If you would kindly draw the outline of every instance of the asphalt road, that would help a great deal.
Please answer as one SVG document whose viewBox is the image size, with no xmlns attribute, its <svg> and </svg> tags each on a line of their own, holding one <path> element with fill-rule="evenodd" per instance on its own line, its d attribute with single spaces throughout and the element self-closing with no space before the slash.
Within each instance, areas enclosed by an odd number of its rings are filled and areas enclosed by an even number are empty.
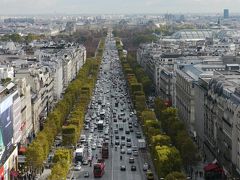
<svg viewBox="0 0 240 180">
<path fill-rule="evenodd" d="M 92 149 L 92 144 L 99 144 L 101 138 L 108 129 L 108 134 L 104 136 L 109 136 L 109 158 L 105 160 L 105 173 L 102 178 L 105 180 L 145 180 L 146 176 L 143 170 L 143 163 L 148 162 L 152 167 L 152 164 L 149 158 L 149 153 L 145 151 L 138 151 L 138 156 L 128 155 L 127 153 L 121 154 L 120 146 L 115 146 L 115 136 L 119 136 L 120 143 L 127 140 L 121 140 L 121 136 L 131 139 L 132 146 L 138 146 L 138 141 L 136 137 L 136 132 L 140 131 L 143 137 L 141 129 L 137 124 L 137 117 L 133 113 L 132 105 L 129 96 L 123 74 L 115 44 L 115 40 L 108 37 L 106 41 L 106 44 L 98 80 L 95 89 L 95 93 L 92 99 L 91 104 L 92 109 L 89 108 L 85 118 L 88 119 L 93 119 L 90 121 L 97 121 L 92 118 L 98 112 L 105 111 L 105 117 L 104 122 L 105 124 L 103 132 L 99 132 L 96 128 L 91 132 L 91 125 L 89 130 L 85 130 L 81 133 L 88 137 L 91 136 L 90 144 L 87 148 Z M 73 171 L 73 179 L 95 179 L 93 176 L 93 166 L 87 165 L 82 165 L 82 169 L 79 171 Z M 97 158 L 101 158 L 101 148 L 97 148 L 89 152 L 89 150 L 85 147 L 85 158 L 93 156 L 93 160 L 92 164 L 97 161 Z M 128 127 L 128 120 L 133 122 L 133 131 L 126 135 L 125 131 Z M 119 128 L 120 124 L 123 124 L 123 131 L 118 130 L 118 134 L 115 134 L 114 130 Z M 104 102 L 105 106 L 97 105 L 98 99 L 101 99 L 102 103 Z M 129 157 L 134 157 L 134 164 L 129 164 Z M 126 171 L 121 171 L 120 168 L 121 164 L 126 166 Z M 88 171 L 90 176 L 88 178 L 84 178 L 84 172 Z M 131 165 L 136 165 L 136 171 L 131 171 Z M 127 151 L 126 145 L 121 147 Z M 118 107 L 115 107 L 115 103 L 118 103 Z M 126 119 L 126 122 L 120 119 Z M 117 122 L 113 121 L 117 118 Z M 120 160 L 120 156 L 122 156 L 122 160 Z M 112 141 L 113 146 L 110 145 Z"/>
</svg>

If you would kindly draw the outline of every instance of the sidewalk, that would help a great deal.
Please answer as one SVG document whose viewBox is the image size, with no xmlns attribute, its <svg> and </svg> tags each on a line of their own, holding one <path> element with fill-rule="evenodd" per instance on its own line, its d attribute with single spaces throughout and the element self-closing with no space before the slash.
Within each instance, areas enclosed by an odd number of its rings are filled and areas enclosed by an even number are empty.
<svg viewBox="0 0 240 180">
<path fill-rule="evenodd" d="M 36 180 L 47 180 L 48 176 L 51 175 L 51 169 L 44 169 L 43 173 L 39 176 L 39 174 L 37 175 Z"/>
<path fill-rule="evenodd" d="M 205 163 L 201 162 L 199 164 L 193 167 L 192 168 L 192 175 L 190 174 L 187 176 L 192 177 L 191 180 L 204 180 L 204 172 L 203 167 L 204 169 L 204 164 Z"/>
</svg>

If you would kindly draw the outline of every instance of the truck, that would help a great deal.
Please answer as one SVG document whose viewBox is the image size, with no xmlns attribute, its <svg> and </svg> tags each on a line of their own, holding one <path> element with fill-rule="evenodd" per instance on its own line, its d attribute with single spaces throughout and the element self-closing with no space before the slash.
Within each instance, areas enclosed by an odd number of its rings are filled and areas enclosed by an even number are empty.
<svg viewBox="0 0 240 180">
<path fill-rule="evenodd" d="M 105 165 L 104 160 L 100 160 L 102 159 L 98 160 L 98 162 L 93 165 L 93 173 L 95 178 L 100 177 L 102 177 L 104 173 L 105 169 Z"/>
<path fill-rule="evenodd" d="M 109 142 L 104 142 L 102 146 L 102 158 L 104 159 L 108 159 L 109 154 L 108 143 Z"/>
<path fill-rule="evenodd" d="M 79 147 L 81 148 L 77 148 L 75 151 L 75 163 L 82 162 L 83 162 L 83 158 L 84 154 L 83 155 L 84 151 L 84 147 Z"/>
<path fill-rule="evenodd" d="M 138 148 L 141 149 L 145 149 L 146 147 L 146 143 L 145 139 L 138 139 Z"/>
</svg>

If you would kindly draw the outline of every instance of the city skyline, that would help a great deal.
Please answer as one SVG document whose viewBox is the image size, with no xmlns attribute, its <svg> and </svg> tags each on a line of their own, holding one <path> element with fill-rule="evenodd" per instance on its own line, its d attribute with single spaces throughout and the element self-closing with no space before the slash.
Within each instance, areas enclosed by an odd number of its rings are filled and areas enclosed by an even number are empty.
<svg viewBox="0 0 240 180">
<path fill-rule="evenodd" d="M 148 13 L 155 13 L 159 14 L 164 13 L 222 13 L 223 9 L 229 9 L 231 13 L 236 13 L 240 12 L 237 7 L 240 7 L 240 0 L 236 1 L 232 0 L 211 0 L 211 2 L 208 0 L 172 0 L 171 2 L 164 0 L 131 0 L 133 1 L 121 0 L 116 1 L 106 0 L 101 1 L 97 0 L 43 0 L 39 1 L 33 0 L 0 0 L 1 8 L 0 6 L 0 11 L 2 15 L 28 14 L 115 14 Z"/>
</svg>

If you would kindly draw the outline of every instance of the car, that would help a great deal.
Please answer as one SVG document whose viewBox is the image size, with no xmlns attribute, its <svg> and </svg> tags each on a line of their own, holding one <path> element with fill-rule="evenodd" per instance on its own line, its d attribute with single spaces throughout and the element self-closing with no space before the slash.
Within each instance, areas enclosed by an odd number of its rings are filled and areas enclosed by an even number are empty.
<svg viewBox="0 0 240 180">
<path fill-rule="evenodd" d="M 127 154 L 130 155 L 132 154 L 132 149 L 127 149 Z"/>
<path fill-rule="evenodd" d="M 125 154 L 125 149 L 123 147 L 121 150 L 121 154 Z"/>
<path fill-rule="evenodd" d="M 79 164 L 77 164 L 74 168 L 75 171 L 80 171 L 81 169 L 81 165 Z"/>
<path fill-rule="evenodd" d="M 131 142 L 131 138 L 127 138 L 126 140 L 127 142 Z"/>
<path fill-rule="evenodd" d="M 82 164 L 83 165 L 88 165 L 88 161 L 86 160 L 84 160 Z"/>
<path fill-rule="evenodd" d="M 97 146 L 97 148 L 102 148 L 102 144 L 100 143 L 98 143 Z"/>
<path fill-rule="evenodd" d="M 130 164 L 134 163 L 134 158 L 132 157 L 129 158 L 129 163 L 132 163 Z"/>
<path fill-rule="evenodd" d="M 117 139 L 115 142 L 115 145 L 120 145 L 120 143 Z"/>
<path fill-rule="evenodd" d="M 131 171 L 136 171 L 136 166 L 134 165 L 131 166 Z"/>
<path fill-rule="evenodd" d="M 125 140 L 125 136 L 121 136 L 121 140 Z"/>
<path fill-rule="evenodd" d="M 121 145 L 124 146 L 125 146 L 126 142 L 125 144 L 125 141 L 121 141 Z"/>
<path fill-rule="evenodd" d="M 126 134 L 130 134 L 130 130 L 126 130 L 125 133 Z"/>
<path fill-rule="evenodd" d="M 141 138 L 141 132 L 137 131 L 139 132 L 136 132 L 136 138 L 139 138 L 137 139 Z"/>
<path fill-rule="evenodd" d="M 117 134 L 115 137 L 116 140 L 120 138 L 119 137 Z"/>
<path fill-rule="evenodd" d="M 147 171 L 149 166 L 148 163 L 144 163 L 143 166 L 143 171 Z"/>
<path fill-rule="evenodd" d="M 121 171 L 126 171 L 126 166 L 125 165 L 121 165 L 120 168 Z"/>
<path fill-rule="evenodd" d="M 87 178 L 89 177 L 89 172 L 87 171 L 84 172 L 84 177 Z"/>
<path fill-rule="evenodd" d="M 92 146 L 92 150 L 95 150 L 96 148 L 96 144 L 93 144 Z"/>
<path fill-rule="evenodd" d="M 133 156 L 138 156 L 138 151 L 137 150 L 133 150 L 132 152 Z"/>
<path fill-rule="evenodd" d="M 118 129 L 114 129 L 114 134 L 118 134 Z"/>
<path fill-rule="evenodd" d="M 126 146 L 128 147 L 128 148 L 132 146 L 131 142 L 127 142 Z"/>
<path fill-rule="evenodd" d="M 105 140 L 109 140 L 110 139 L 108 135 L 106 137 L 105 135 Z"/>
</svg>

